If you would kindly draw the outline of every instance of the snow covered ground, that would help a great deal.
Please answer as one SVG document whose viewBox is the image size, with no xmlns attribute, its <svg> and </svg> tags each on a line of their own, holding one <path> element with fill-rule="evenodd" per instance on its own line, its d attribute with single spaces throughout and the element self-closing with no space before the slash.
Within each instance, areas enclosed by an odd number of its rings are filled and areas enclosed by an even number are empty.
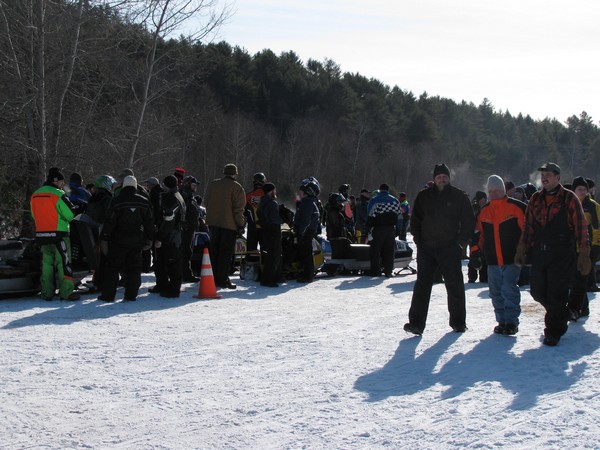
<svg viewBox="0 0 600 450">
<path fill-rule="evenodd" d="M 146 292 L 154 280 L 146 274 L 138 302 L 106 304 L 87 294 L 81 302 L 48 302 L 35 298 L 0 300 L 1 383 L 0 396 L 0 448 L 119 448 L 123 449 L 252 448 L 596 448 L 600 447 L 600 342 L 599 307 L 592 296 L 590 317 L 571 326 L 557 348 L 542 346 L 543 311 L 524 288 L 520 332 L 515 338 L 493 335 L 494 316 L 485 284 L 467 284 L 468 333 L 456 334 L 449 327 L 444 285 L 434 286 L 428 326 L 422 338 L 406 334 L 401 328 L 406 321 L 415 275 L 400 275 L 390 279 L 343 276 L 321 278 L 309 285 L 290 282 L 276 289 L 264 288 L 254 282 L 239 280 L 237 291 L 224 291 L 222 300 L 196 300 L 197 285 L 187 284 L 180 299 L 164 299 Z"/>
</svg>

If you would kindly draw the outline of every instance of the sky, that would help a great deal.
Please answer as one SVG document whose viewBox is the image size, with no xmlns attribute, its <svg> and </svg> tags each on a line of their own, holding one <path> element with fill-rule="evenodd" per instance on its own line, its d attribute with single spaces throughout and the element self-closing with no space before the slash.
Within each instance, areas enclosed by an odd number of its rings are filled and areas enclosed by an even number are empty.
<svg viewBox="0 0 600 450">
<path fill-rule="evenodd" d="M 600 43 L 600 2 L 593 0 L 572 0 L 568 2 L 552 0 L 461 0 L 453 2 L 438 0 L 372 0 L 368 1 L 348 0 L 232 0 L 232 15 L 214 40 L 245 48 L 251 55 L 267 48 L 278 54 L 292 49 L 305 63 L 309 59 L 336 61 L 343 72 L 356 72 L 419 96 L 426 91 L 428 95 L 481 104 L 486 97 L 497 111 L 528 114 L 535 119 L 555 118 L 563 122 L 569 117 L 586 111 L 598 125 L 600 118 L 600 90 L 597 86 L 600 70 L 598 47 Z"/>
</svg>

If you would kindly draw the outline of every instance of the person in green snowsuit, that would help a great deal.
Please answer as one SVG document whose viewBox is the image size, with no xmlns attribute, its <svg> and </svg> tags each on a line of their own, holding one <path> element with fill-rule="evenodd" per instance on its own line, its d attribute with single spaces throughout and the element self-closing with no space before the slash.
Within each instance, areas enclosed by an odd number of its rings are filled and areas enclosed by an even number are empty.
<svg viewBox="0 0 600 450">
<path fill-rule="evenodd" d="M 64 176 L 57 167 L 52 167 L 49 172 L 46 182 L 37 190 L 33 193 L 30 201 L 31 211 L 35 222 L 36 232 L 36 242 L 40 244 L 42 253 L 41 296 L 46 300 L 52 300 L 55 293 L 55 268 L 58 283 L 59 295 L 62 300 L 78 300 L 80 295 L 73 293 L 74 287 L 74 282 L 71 264 L 70 228 L 69 224 L 74 217 L 73 206 L 66 194 L 62 189 L 65 183 Z"/>
</svg>

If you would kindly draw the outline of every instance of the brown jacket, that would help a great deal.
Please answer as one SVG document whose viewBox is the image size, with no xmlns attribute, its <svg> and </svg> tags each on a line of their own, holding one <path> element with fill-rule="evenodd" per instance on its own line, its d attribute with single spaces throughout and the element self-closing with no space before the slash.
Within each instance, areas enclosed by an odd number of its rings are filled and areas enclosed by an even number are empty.
<svg viewBox="0 0 600 450">
<path fill-rule="evenodd" d="M 246 200 L 244 188 L 233 178 L 229 176 L 225 176 L 222 178 L 213 180 L 209 184 L 204 199 L 204 204 L 207 212 L 206 219 L 206 225 L 234 230 L 245 226 L 244 211 Z"/>
</svg>

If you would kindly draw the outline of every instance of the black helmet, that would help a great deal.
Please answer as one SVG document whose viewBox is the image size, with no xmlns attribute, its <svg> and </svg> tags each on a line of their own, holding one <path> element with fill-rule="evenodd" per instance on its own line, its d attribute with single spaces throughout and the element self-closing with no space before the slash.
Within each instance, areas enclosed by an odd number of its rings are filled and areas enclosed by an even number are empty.
<svg viewBox="0 0 600 450">
<path fill-rule="evenodd" d="M 350 187 L 352 187 L 348 184 L 342 184 L 339 188 L 339 192 L 345 194 L 346 194 L 350 191 Z"/>
<path fill-rule="evenodd" d="M 309 195 L 318 196 L 320 192 L 320 185 L 318 181 L 315 177 L 309 177 L 307 178 L 302 180 L 301 184 L 300 189 L 307 193 Z"/>
<path fill-rule="evenodd" d="M 253 174 L 253 181 L 256 182 L 264 183 L 266 179 L 266 177 L 264 173 L 260 172 Z"/>
</svg>

